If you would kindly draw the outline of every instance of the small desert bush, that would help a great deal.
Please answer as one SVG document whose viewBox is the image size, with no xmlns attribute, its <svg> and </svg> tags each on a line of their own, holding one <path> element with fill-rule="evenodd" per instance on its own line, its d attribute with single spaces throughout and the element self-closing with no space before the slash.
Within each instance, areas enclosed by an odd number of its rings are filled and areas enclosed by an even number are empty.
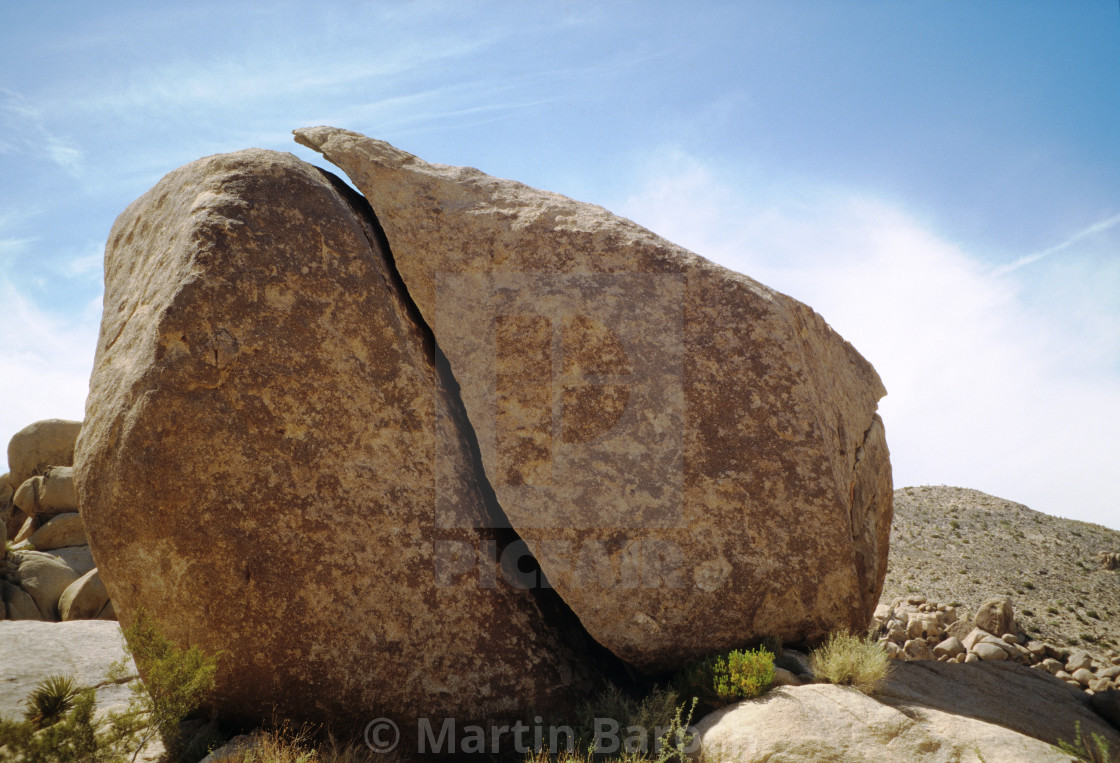
<svg viewBox="0 0 1120 763">
<path fill-rule="evenodd" d="M 870 638 L 861 638 L 848 632 L 838 632 L 830 635 L 827 641 L 811 654 L 812 667 L 816 677 L 838 685 L 850 685 L 867 694 L 873 694 L 886 679 L 889 671 L 889 661 L 886 651 L 877 641 Z"/>
<path fill-rule="evenodd" d="M 1111 754 L 1109 741 L 1101 735 L 1093 733 L 1087 740 L 1083 735 L 1079 720 L 1075 725 L 1076 734 L 1073 744 L 1064 740 L 1059 740 L 1057 747 L 1064 753 L 1074 756 L 1077 760 L 1089 763 L 1117 763 L 1120 759 L 1120 755 Z"/>
<path fill-rule="evenodd" d="M 297 728 L 287 723 L 274 724 L 272 728 L 253 734 L 251 743 L 239 759 L 239 763 L 399 763 L 405 759 L 395 751 L 387 753 L 376 753 L 359 740 L 343 741 L 333 735 L 328 735 L 325 741 L 319 741 L 322 735 L 313 727 L 305 725 Z"/>
<path fill-rule="evenodd" d="M 762 646 L 754 650 L 736 650 L 725 655 L 706 658 L 693 663 L 680 672 L 677 679 L 677 690 L 683 696 L 696 697 L 705 709 L 716 709 L 740 700 L 753 698 L 761 695 L 770 688 L 774 677 L 774 654 Z"/>
</svg>

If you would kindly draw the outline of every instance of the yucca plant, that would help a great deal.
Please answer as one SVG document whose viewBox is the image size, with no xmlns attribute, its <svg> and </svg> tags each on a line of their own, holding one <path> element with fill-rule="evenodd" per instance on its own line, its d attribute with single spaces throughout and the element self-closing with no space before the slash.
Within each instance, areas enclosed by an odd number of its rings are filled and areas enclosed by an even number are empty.
<svg viewBox="0 0 1120 763">
<path fill-rule="evenodd" d="M 25 719 L 31 722 L 39 729 L 52 725 L 62 718 L 73 705 L 79 690 L 74 677 L 54 674 L 41 681 L 26 699 Z"/>
</svg>

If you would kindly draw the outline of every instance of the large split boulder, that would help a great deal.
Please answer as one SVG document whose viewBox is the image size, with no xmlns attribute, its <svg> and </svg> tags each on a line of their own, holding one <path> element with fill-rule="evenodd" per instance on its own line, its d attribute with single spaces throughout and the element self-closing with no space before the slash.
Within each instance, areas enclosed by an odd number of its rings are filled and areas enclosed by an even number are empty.
<svg viewBox="0 0 1120 763">
<path fill-rule="evenodd" d="M 383 142 L 332 127 L 297 129 L 296 139 L 341 167 L 368 199 L 380 220 L 402 279 L 447 359 L 478 440 L 485 472 L 510 522 L 544 570 L 536 583 L 554 587 L 596 639 L 632 665 L 651 671 L 669 670 L 694 657 L 774 635 L 790 642 L 818 640 L 831 630 L 867 628 L 885 576 L 892 503 L 890 464 L 877 402 L 885 390 L 871 365 L 806 305 L 704 259 L 604 209 L 465 168 L 430 164 Z"/>
<path fill-rule="evenodd" d="M 497 521 L 476 480 L 460 414 L 435 364 L 433 342 L 418 320 L 389 263 L 368 205 L 339 179 L 285 154 L 250 150 L 205 158 L 172 172 L 123 212 L 113 227 L 106 251 L 104 313 L 75 471 L 79 502 L 101 578 L 125 627 L 143 606 L 161 631 L 174 640 L 221 653 L 214 705 L 226 717 L 328 722 L 333 730 L 359 730 L 379 715 L 406 722 L 420 717 L 501 718 L 529 705 L 544 710 L 580 693 L 586 679 L 539 593 L 487 583 L 501 574 L 495 561 L 510 536 L 490 529 Z"/>
</svg>

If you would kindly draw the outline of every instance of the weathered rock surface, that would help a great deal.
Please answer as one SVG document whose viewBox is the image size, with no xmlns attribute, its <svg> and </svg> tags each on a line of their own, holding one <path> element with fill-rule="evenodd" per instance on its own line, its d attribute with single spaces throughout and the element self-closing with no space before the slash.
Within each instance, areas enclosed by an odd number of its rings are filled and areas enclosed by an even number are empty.
<svg viewBox="0 0 1120 763">
<path fill-rule="evenodd" d="M 82 426 L 82 422 L 60 419 L 48 419 L 31 424 L 18 432 L 10 439 L 8 446 L 9 484 L 16 489 L 32 476 L 44 473 L 49 466 L 72 466 L 75 442 Z"/>
<path fill-rule="evenodd" d="M 478 439 L 485 471 L 508 518 L 559 593 L 594 637 L 619 656 L 646 670 L 670 669 L 700 654 L 730 648 L 764 635 L 810 642 L 837 628 L 865 629 L 879 596 L 886 567 L 891 511 L 891 477 L 882 424 L 874 410 L 884 390 L 873 368 L 807 306 L 683 249 L 605 210 L 468 169 L 429 164 L 382 142 L 335 128 L 297 129 L 295 138 L 341 167 L 369 199 L 381 222 L 403 280 L 448 360 Z"/>
<path fill-rule="evenodd" d="M 85 621 L 64 623 L 22 622 L 0 622 L 0 716 L 11 719 L 23 717 L 23 701 L 39 682 L 54 674 L 73 675 L 80 686 L 96 686 L 97 712 L 123 711 L 128 704 L 131 694 L 126 683 L 136 677 L 134 664 L 123 648 L 124 642 L 119 625 L 115 622 Z M 107 682 L 107 676 L 113 663 L 124 659 L 127 668 L 122 683 Z"/>
<path fill-rule="evenodd" d="M 430 336 L 420 328 L 382 250 L 368 206 L 338 179 L 286 154 L 253 150 L 205 158 L 172 172 L 117 218 L 107 248 L 103 321 L 75 468 L 80 507 L 101 575 L 124 626 L 143 605 L 161 630 L 176 641 L 223 653 L 214 704 L 223 716 L 308 720 L 359 732 L 371 718 L 500 717 L 530 705 L 546 708 L 579 692 L 583 679 L 531 592 L 486 584 L 499 573 L 489 560 L 498 534 L 480 528 L 493 526 L 447 391 L 436 370 Z M 437 524 L 436 481 L 454 519 L 452 526 Z M 446 549 L 467 550 L 461 560 Z"/>
<path fill-rule="evenodd" d="M 964 665 L 927 662 L 897 663 L 883 690 L 872 699 L 851 688 L 822 684 L 774 689 L 760 698 L 725 708 L 702 719 L 697 725 L 702 738 L 701 749 L 712 759 L 727 763 L 754 761 L 871 761 L 894 760 L 948 761 L 1067 761 L 1071 758 L 1051 745 L 1075 739 L 1078 722 L 1084 735 L 1099 734 L 1116 747 L 1120 735 L 1089 708 L 1088 698 L 1055 679 L 1010 663 Z"/>
</svg>

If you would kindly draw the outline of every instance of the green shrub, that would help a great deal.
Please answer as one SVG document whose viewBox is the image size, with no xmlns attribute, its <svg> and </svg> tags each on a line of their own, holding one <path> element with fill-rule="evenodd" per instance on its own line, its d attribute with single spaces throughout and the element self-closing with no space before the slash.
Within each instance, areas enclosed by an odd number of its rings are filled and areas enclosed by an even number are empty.
<svg viewBox="0 0 1120 763">
<path fill-rule="evenodd" d="M 706 658 L 693 663 L 681 671 L 677 679 L 678 692 L 683 696 L 696 698 L 707 708 L 715 709 L 737 701 L 759 696 L 769 689 L 774 677 L 774 654 L 767 649 L 760 647 L 753 650 L 736 650 L 725 655 Z"/>
<path fill-rule="evenodd" d="M 811 663 L 816 676 L 835 684 L 850 685 L 867 694 L 873 694 L 886 679 L 889 673 L 889 662 L 886 651 L 877 641 L 869 638 L 864 639 L 847 632 L 838 632 L 830 635 L 824 644 L 811 653 Z"/>
</svg>

